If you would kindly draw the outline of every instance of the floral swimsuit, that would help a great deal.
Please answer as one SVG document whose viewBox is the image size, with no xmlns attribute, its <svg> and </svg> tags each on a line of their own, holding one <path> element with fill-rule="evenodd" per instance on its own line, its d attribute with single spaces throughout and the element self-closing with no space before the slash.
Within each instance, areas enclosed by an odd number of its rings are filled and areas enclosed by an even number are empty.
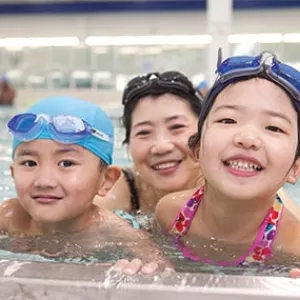
<svg viewBox="0 0 300 300">
<path fill-rule="evenodd" d="M 177 216 L 169 233 L 175 234 L 175 242 L 177 246 L 182 252 L 184 256 L 194 261 L 200 261 L 207 264 L 212 264 L 220 266 L 246 265 L 250 263 L 264 263 L 268 257 L 272 254 L 272 245 L 276 236 L 278 229 L 283 209 L 283 203 L 279 196 L 277 195 L 273 205 L 266 215 L 261 225 L 255 240 L 252 245 L 246 253 L 233 262 L 214 262 L 208 259 L 202 259 L 194 254 L 193 254 L 191 250 L 183 245 L 180 240 L 188 231 L 204 195 L 204 185 L 196 191 Z"/>
</svg>

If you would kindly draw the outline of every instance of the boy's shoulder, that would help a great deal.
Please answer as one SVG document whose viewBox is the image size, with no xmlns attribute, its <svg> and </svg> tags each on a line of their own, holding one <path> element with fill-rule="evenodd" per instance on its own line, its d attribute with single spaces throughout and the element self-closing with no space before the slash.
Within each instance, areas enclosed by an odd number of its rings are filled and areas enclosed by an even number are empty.
<svg viewBox="0 0 300 300">
<path fill-rule="evenodd" d="M 18 221 L 19 217 L 21 217 L 21 211 L 23 211 L 22 207 L 18 200 L 19 199 L 14 198 L 5 201 L 0 204 L 0 231 L 9 232 L 13 231 L 15 226 Z"/>
</svg>

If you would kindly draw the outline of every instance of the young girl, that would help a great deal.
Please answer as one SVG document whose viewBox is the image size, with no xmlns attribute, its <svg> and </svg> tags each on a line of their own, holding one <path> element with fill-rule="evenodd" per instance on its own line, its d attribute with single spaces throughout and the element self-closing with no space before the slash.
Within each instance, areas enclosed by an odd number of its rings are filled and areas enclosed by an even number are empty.
<svg viewBox="0 0 300 300">
<path fill-rule="evenodd" d="M 161 199 L 156 208 L 156 216 L 164 231 L 174 236 L 176 245 L 182 252 L 184 256 L 196 262 L 223 266 L 257 264 L 288 264 L 300 260 L 300 223 L 289 210 L 284 208 L 283 202 L 277 192 L 285 182 L 295 183 L 300 173 L 300 135 L 299 130 L 300 108 L 300 72 L 280 62 L 275 55 L 264 53 L 255 57 L 232 57 L 219 64 L 217 70 L 218 76 L 204 103 L 198 125 L 198 132 L 190 139 L 189 143 L 195 157 L 198 161 L 205 181 L 196 191 L 194 189 L 169 195 Z"/>
<path fill-rule="evenodd" d="M 10 240 L 7 244 L 1 238 L 1 246 L 8 250 L 40 253 L 47 256 L 80 257 L 94 253 L 105 253 L 114 257 L 118 257 L 117 253 L 122 253 L 127 257 L 137 257 L 146 262 L 164 263 L 162 252 L 151 242 L 146 234 L 133 228 L 110 211 L 102 207 L 95 206 L 92 202 L 95 195 L 105 196 L 120 176 L 120 169 L 112 165 L 113 141 L 113 126 L 107 115 L 97 106 L 89 102 L 67 97 L 52 97 L 40 100 L 26 112 L 15 116 L 8 123 L 9 129 L 13 136 L 13 161 L 11 170 L 17 193 L 17 198 L 6 201 L 0 205 L 0 228 L 2 232 L 7 234 Z"/>
</svg>

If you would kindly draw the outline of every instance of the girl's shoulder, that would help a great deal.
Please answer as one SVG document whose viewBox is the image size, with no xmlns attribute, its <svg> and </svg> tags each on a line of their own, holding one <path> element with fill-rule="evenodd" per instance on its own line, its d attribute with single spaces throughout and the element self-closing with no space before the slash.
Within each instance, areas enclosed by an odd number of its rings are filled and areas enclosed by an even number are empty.
<svg viewBox="0 0 300 300">
<path fill-rule="evenodd" d="M 164 231 L 168 231 L 171 228 L 172 224 L 177 216 L 184 207 L 185 205 L 195 192 L 198 189 L 194 188 L 192 189 L 186 190 L 172 193 L 165 196 L 159 200 L 155 210 L 155 216 L 160 225 Z"/>
<path fill-rule="evenodd" d="M 277 193 L 278 195 L 281 199 L 286 209 L 287 210 L 292 214 L 300 221 L 300 207 L 293 199 L 289 197 L 287 193 L 284 189 L 285 188 L 280 188 Z"/>
<path fill-rule="evenodd" d="M 286 208 L 283 212 L 283 213 L 279 228 L 275 242 L 275 245 L 279 245 L 283 252 L 292 254 L 300 258 L 300 222 L 296 216 L 291 212 L 287 209 Z"/>
</svg>

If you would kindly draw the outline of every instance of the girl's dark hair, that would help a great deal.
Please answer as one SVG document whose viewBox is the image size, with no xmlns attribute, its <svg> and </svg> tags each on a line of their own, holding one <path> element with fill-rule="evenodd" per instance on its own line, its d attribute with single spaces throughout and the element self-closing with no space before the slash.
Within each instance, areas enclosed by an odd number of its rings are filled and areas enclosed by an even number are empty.
<svg viewBox="0 0 300 300">
<path fill-rule="evenodd" d="M 271 80 L 263 74 L 259 75 L 251 76 L 246 76 L 234 79 L 225 83 L 219 83 L 217 80 L 207 94 L 203 103 L 201 112 L 199 118 L 198 125 L 198 129 L 197 133 L 190 137 L 188 142 L 189 146 L 193 151 L 199 147 L 202 135 L 203 126 L 208 115 L 211 109 L 215 102 L 216 98 L 221 91 L 231 84 L 235 84 L 238 82 L 245 81 L 254 78 L 262 78 L 270 81 L 277 85 L 284 90 L 290 99 L 292 104 L 297 112 L 298 134 L 298 142 L 296 151 L 295 156 L 295 162 L 299 156 L 300 158 L 300 105 L 282 86 L 275 82 Z"/>
<path fill-rule="evenodd" d="M 129 81 L 124 91 L 122 99 L 122 104 L 124 105 L 123 114 L 121 121 L 125 129 L 125 137 L 123 144 L 127 143 L 128 145 L 131 130 L 132 114 L 140 99 L 147 96 L 151 96 L 158 97 L 164 94 L 169 93 L 180 97 L 186 100 L 190 105 L 192 112 L 198 117 L 201 111 L 203 99 L 202 95 L 194 87 L 190 80 L 182 73 L 175 71 L 170 71 L 162 73 L 149 73 L 144 76 L 138 76 Z"/>
</svg>

